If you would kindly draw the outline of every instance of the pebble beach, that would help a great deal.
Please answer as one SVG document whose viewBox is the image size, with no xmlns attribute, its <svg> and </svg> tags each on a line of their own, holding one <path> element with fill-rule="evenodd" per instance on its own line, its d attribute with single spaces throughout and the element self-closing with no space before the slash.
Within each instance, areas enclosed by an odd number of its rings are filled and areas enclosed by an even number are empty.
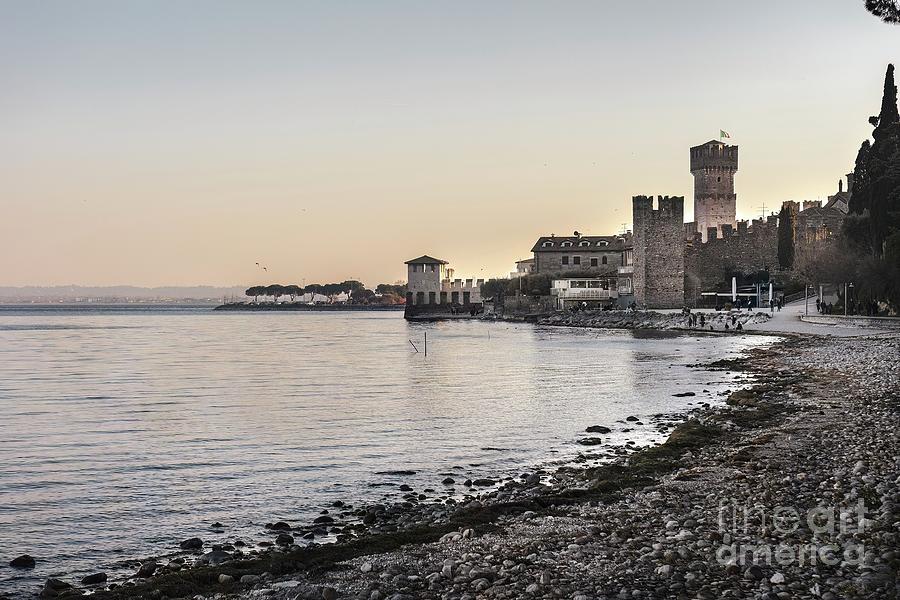
<svg viewBox="0 0 900 600">
<path fill-rule="evenodd" d="M 631 452 L 626 449 L 601 466 L 563 466 L 491 483 L 490 491 L 468 495 L 459 502 L 337 507 L 317 525 L 356 534 L 336 543 L 301 547 L 292 544 L 306 529 L 274 522 L 279 537 L 269 549 L 248 556 L 235 547 L 205 547 L 200 539 L 191 556 L 151 561 L 153 573 L 122 587 L 96 592 L 96 598 L 299 599 L 357 598 L 370 600 L 512 598 L 624 599 L 629 598 L 891 598 L 900 595 L 900 433 L 896 430 L 900 417 L 900 335 L 889 334 L 852 337 L 788 336 L 771 345 L 750 350 L 744 357 L 697 367 L 713 370 L 740 371 L 753 379 L 749 387 L 731 392 L 723 406 L 705 405 L 658 426 L 671 432 L 664 444 Z M 53 590 L 49 581 L 43 597 L 65 597 L 81 593 L 73 588 Z M 602 425 L 584 435 L 602 437 Z"/>
</svg>

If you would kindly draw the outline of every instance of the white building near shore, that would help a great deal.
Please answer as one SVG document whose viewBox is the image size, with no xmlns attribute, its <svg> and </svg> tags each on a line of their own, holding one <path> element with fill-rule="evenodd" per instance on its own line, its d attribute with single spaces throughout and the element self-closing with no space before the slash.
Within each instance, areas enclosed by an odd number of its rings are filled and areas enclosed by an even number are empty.
<svg viewBox="0 0 900 600">
<path fill-rule="evenodd" d="M 454 278 L 454 272 L 447 261 L 425 255 L 405 262 L 408 272 L 406 301 L 408 306 L 467 306 L 473 304 L 481 304 L 482 300 L 480 289 L 484 279 L 462 278 Z"/>
</svg>

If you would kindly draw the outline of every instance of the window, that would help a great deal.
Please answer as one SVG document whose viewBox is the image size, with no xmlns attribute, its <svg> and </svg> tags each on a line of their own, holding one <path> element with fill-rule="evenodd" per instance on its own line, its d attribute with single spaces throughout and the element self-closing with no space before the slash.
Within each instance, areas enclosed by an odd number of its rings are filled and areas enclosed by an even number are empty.
<svg viewBox="0 0 900 600">
<path fill-rule="evenodd" d="M 590 266 L 593 267 L 597 267 L 598 265 L 598 259 L 596 258 L 591 258 L 590 261 Z"/>
<path fill-rule="evenodd" d="M 451 293 L 451 302 L 455 304 L 459 304 L 459 293 L 458 291 L 454 291 L 452 292 Z"/>
<path fill-rule="evenodd" d="M 603 247 L 608 246 L 609 242 L 605 240 L 602 240 L 597 242 L 597 246 Z"/>
<path fill-rule="evenodd" d="M 580 242 L 579 243 L 579 247 L 588 247 L 590 244 L 590 242 L 586 241 L 582 241 Z"/>
<path fill-rule="evenodd" d="M 447 292 L 445 291 L 441 291 L 440 294 L 440 304 L 446 304 L 447 302 Z"/>
<path fill-rule="evenodd" d="M 432 305 L 436 303 L 436 293 L 434 292 L 429 292 L 429 301 L 428 303 Z"/>
<path fill-rule="evenodd" d="M 580 265 L 581 263 L 581 257 L 579 256 L 574 256 L 573 259 L 573 264 L 576 265 Z"/>
<path fill-rule="evenodd" d="M 416 295 L 416 300 L 415 305 L 420 305 L 424 304 L 425 299 L 425 295 L 424 292 L 417 292 Z"/>
<path fill-rule="evenodd" d="M 542 247 L 546 248 L 549 247 L 553 247 L 554 245 L 554 243 L 550 241 L 545 241 L 542 243 Z"/>
<path fill-rule="evenodd" d="M 588 288 L 600 288 L 600 281 L 596 280 L 590 280 L 592 281 L 588 281 Z"/>
<path fill-rule="evenodd" d="M 561 247 L 570 247 L 573 245 L 571 241 L 566 241 L 561 243 Z"/>
<path fill-rule="evenodd" d="M 432 273 L 434 273 L 436 269 L 436 265 L 430 265 L 430 269 Z"/>
<path fill-rule="evenodd" d="M 607 256 L 603 256 L 602 259 L 602 264 L 606 265 L 608 261 L 607 258 Z"/>
<path fill-rule="evenodd" d="M 562 256 L 561 263 L 564 265 L 568 265 L 569 263 L 569 256 Z"/>
</svg>

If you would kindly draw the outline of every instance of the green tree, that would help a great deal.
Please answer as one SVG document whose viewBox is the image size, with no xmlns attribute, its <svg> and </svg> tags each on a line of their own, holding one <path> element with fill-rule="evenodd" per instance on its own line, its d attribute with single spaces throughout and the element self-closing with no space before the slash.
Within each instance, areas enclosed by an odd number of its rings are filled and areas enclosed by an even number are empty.
<svg viewBox="0 0 900 600">
<path fill-rule="evenodd" d="M 265 288 L 261 286 L 252 286 L 245 291 L 245 295 L 249 297 L 252 296 L 255 304 L 258 300 L 258 296 L 265 293 Z"/>
<path fill-rule="evenodd" d="M 793 266 L 795 250 L 794 245 L 795 232 L 794 213 L 787 205 L 783 205 L 779 214 L 777 236 L 778 234 L 778 246 L 777 251 L 780 269 L 787 270 Z"/>
<path fill-rule="evenodd" d="M 900 230 L 900 117 L 897 106 L 897 88 L 894 82 L 894 65 L 887 65 L 881 109 L 879 116 L 870 118 L 870 123 L 874 125 L 873 142 L 864 141 L 859 150 L 854 171 L 854 181 L 849 210 L 858 217 L 847 222 L 844 232 L 849 241 L 876 257 L 884 256 L 884 241 L 894 232 Z"/>
<path fill-rule="evenodd" d="M 279 284 L 271 284 L 265 287 L 265 294 L 268 296 L 272 296 L 276 303 L 280 296 L 284 294 L 284 286 Z"/>
<path fill-rule="evenodd" d="M 295 284 L 291 284 L 284 287 L 284 293 L 290 296 L 292 302 L 294 302 L 296 297 L 302 293 L 301 287 Z"/>
<path fill-rule="evenodd" d="M 351 302 L 355 304 L 370 304 L 375 298 L 375 292 L 365 288 L 356 288 L 351 291 L 350 296 Z"/>
<path fill-rule="evenodd" d="M 865 0 L 865 6 L 868 11 L 885 22 L 891 24 L 896 24 L 900 23 L 900 3 L 896 0 Z"/>
</svg>

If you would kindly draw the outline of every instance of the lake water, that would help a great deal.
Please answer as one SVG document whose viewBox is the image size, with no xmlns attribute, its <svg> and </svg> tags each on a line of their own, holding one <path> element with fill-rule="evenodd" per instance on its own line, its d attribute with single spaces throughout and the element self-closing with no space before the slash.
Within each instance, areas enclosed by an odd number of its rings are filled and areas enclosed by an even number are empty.
<svg viewBox="0 0 900 600">
<path fill-rule="evenodd" d="M 397 313 L 226 313 L 202 309 L 4 309 L 0 314 L 0 591 L 30 592 L 53 573 L 74 581 L 89 572 L 114 571 L 116 562 L 171 551 L 181 539 L 197 535 L 206 540 L 261 539 L 262 524 L 275 520 L 306 521 L 336 499 L 358 503 L 400 497 L 394 487 L 372 487 L 379 482 L 440 488 L 441 473 L 455 469 L 463 477 L 518 474 L 530 466 L 575 456 L 586 425 L 601 424 L 621 431 L 623 418 L 681 410 L 735 384 L 731 375 L 689 368 L 772 340 L 757 336 L 720 337 L 539 327 L 527 324 L 468 322 L 409 324 Z M 602 436 L 613 441 L 651 442 L 657 434 L 649 425 L 643 430 Z M 35 571 L 15 571 L 7 566 L 10 559 L 25 552 L 39 559 Z M 225 525 L 225 534 L 210 534 L 209 525 L 217 520 Z M 398 470 L 416 471 L 405 478 L 378 473 Z M 695 398 L 672 397 L 682 391 L 698 392 Z"/>
</svg>

